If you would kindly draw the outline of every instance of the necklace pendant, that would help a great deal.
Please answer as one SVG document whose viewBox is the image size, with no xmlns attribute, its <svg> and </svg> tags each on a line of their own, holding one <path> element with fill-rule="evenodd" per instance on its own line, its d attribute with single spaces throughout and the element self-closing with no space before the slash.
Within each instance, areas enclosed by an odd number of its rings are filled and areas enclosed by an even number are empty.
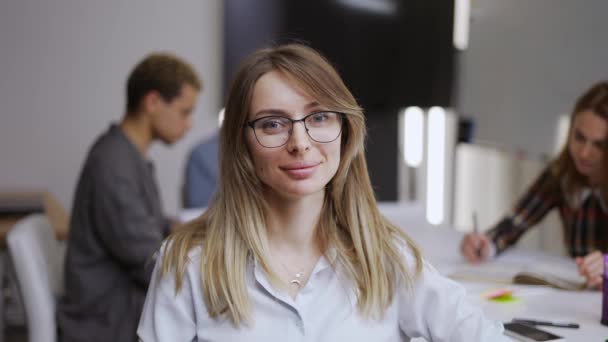
<svg viewBox="0 0 608 342">
<path fill-rule="evenodd" d="M 294 275 L 296 277 L 290 281 L 290 284 L 296 285 L 299 287 L 301 287 L 301 281 L 304 274 L 304 272 L 303 271 L 299 272 Z"/>
</svg>

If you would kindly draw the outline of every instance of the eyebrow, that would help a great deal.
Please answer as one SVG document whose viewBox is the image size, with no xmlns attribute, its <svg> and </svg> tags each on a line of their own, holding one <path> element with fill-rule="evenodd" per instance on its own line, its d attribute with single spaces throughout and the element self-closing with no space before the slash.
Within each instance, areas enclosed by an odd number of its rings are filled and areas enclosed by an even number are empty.
<svg viewBox="0 0 608 342">
<path fill-rule="evenodd" d="M 608 139 L 606 138 L 595 140 L 590 139 L 581 131 L 577 128 L 574 128 L 575 135 L 576 134 L 580 136 L 584 139 L 586 140 L 590 140 L 592 143 L 596 143 L 605 144 L 608 142 Z"/>
<path fill-rule="evenodd" d="M 255 113 L 254 117 L 256 118 L 262 114 L 281 115 L 288 115 L 288 112 L 285 111 L 280 109 L 275 109 L 269 108 L 271 109 L 262 109 Z M 307 111 L 311 110 L 320 106 L 320 105 L 316 100 L 305 105 L 304 108 Z"/>
</svg>

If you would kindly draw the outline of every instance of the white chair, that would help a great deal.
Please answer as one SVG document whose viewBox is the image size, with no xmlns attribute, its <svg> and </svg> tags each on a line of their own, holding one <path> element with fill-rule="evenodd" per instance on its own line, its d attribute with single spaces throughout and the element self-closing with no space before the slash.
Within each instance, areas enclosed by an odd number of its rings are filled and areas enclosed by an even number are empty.
<svg viewBox="0 0 608 342">
<path fill-rule="evenodd" d="M 46 341 L 57 342 L 56 307 L 56 300 L 63 290 L 63 264 L 65 256 L 65 245 L 55 238 L 54 231 L 47 218 L 41 214 L 34 214 L 26 217 L 18 222 L 9 232 L 7 236 L 7 243 L 9 251 L 16 273 L 20 291 L 24 305 L 28 330 L 29 342 L 35 342 Z"/>
</svg>

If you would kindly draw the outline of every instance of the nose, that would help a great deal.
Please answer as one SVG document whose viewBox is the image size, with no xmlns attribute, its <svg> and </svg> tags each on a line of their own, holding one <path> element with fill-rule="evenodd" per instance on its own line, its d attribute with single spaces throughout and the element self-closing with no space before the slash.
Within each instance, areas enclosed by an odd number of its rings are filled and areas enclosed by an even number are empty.
<svg viewBox="0 0 608 342">
<path fill-rule="evenodd" d="M 302 152 L 306 151 L 310 149 L 310 145 L 311 143 L 307 132 L 303 122 L 294 122 L 292 127 L 292 131 L 288 141 L 287 146 L 288 151 L 293 153 L 298 152 Z"/>
<path fill-rule="evenodd" d="M 581 148 L 580 152 L 580 156 L 583 158 L 588 158 L 590 155 L 592 151 L 592 147 L 590 143 L 585 143 Z"/>
</svg>

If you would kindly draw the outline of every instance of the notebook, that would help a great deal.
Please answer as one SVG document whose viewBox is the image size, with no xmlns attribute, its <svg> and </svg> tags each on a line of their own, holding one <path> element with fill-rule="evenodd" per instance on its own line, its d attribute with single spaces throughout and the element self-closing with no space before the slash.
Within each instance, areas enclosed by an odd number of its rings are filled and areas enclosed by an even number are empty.
<svg viewBox="0 0 608 342">
<path fill-rule="evenodd" d="M 513 264 L 498 264 L 490 262 L 479 265 L 465 265 L 456 269 L 452 272 L 448 273 L 449 277 L 455 280 L 461 280 L 508 284 L 543 285 L 559 289 L 573 291 L 578 291 L 586 289 L 586 282 L 584 277 L 580 276 L 574 263 L 557 265 L 555 264 L 532 261 L 532 265 L 521 266 Z"/>
</svg>

